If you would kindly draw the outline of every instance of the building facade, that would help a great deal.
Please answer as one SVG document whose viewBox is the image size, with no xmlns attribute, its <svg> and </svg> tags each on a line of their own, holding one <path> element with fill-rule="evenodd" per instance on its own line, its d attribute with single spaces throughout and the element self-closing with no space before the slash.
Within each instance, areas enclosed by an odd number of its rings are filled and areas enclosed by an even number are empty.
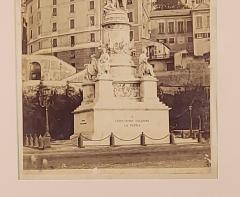
<svg viewBox="0 0 240 197">
<path fill-rule="evenodd" d="M 194 40 L 193 38 L 194 54 L 196 56 L 203 56 L 206 54 L 210 53 L 210 9 L 209 4 L 201 4 L 197 6 L 192 10 L 193 28 L 193 34 Z"/>
<path fill-rule="evenodd" d="M 181 2 L 189 8 L 192 8 L 204 3 L 206 3 L 210 4 L 210 0 L 181 0 Z"/>
<path fill-rule="evenodd" d="M 69 77 L 74 75 L 76 73 L 76 69 L 70 65 L 59 59 L 53 56 L 41 55 L 23 55 L 22 58 L 22 80 L 23 82 L 34 81 L 40 81 L 40 80 L 49 82 L 50 81 L 61 81 Z"/>
<path fill-rule="evenodd" d="M 190 54 L 192 54 L 195 56 L 202 56 L 210 52 L 210 8 L 209 4 L 205 3 L 199 3 L 194 8 L 190 9 L 169 10 L 151 11 L 151 38 L 152 40 L 164 42 L 170 49 L 172 53 L 176 53 L 185 50 Z"/>
<path fill-rule="evenodd" d="M 26 13 L 26 0 L 21 0 L 21 27 L 22 43 L 22 54 L 27 54 L 27 28 Z"/>
<path fill-rule="evenodd" d="M 160 41 L 164 42 L 170 48 L 172 53 L 183 50 L 187 49 L 190 53 L 193 52 L 193 35 L 192 18 L 190 12 L 192 11 L 189 9 L 181 9 L 177 10 L 169 10 L 153 11 L 151 14 L 151 25 L 152 29 L 151 33 L 151 37 L 153 40 Z"/>
<path fill-rule="evenodd" d="M 89 63 L 91 53 L 92 54 L 98 54 L 98 48 L 101 44 L 102 38 L 102 32 L 103 8 L 106 2 L 105 0 L 27 0 L 26 5 L 27 35 L 27 46 L 28 54 L 40 54 L 53 55 L 70 64 L 75 67 L 79 71 L 84 69 L 84 64 Z M 130 39 L 134 40 L 136 51 L 134 56 L 138 56 L 141 52 L 142 46 L 142 39 L 150 39 L 150 27 L 149 20 L 151 5 L 149 0 L 127 0 L 128 17 L 131 24 Z M 134 61 L 136 62 L 138 58 L 134 57 Z"/>
</svg>

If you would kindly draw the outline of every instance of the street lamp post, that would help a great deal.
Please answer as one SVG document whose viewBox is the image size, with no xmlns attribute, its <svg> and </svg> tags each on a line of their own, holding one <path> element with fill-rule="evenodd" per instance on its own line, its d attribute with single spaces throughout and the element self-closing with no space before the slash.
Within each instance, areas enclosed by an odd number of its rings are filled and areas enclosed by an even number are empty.
<svg viewBox="0 0 240 197">
<path fill-rule="evenodd" d="M 192 122 L 192 107 L 190 104 L 189 108 L 190 122 L 190 137 L 194 136 L 193 135 Z"/>
<path fill-rule="evenodd" d="M 52 91 L 48 88 L 43 86 L 42 81 L 40 83 L 39 99 L 39 103 L 41 107 L 45 108 L 46 126 L 45 124 L 46 129 L 45 133 L 43 137 L 44 137 L 44 147 L 46 148 L 50 147 L 51 143 L 50 142 L 51 138 L 49 126 L 49 116 L 48 112 L 52 101 L 51 102 Z"/>
</svg>

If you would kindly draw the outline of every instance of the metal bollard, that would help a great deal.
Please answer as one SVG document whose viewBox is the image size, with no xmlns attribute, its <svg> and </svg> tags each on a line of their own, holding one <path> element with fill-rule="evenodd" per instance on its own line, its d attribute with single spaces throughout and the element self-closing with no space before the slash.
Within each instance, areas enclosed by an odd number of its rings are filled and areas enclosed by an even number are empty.
<svg viewBox="0 0 240 197">
<path fill-rule="evenodd" d="M 24 146 L 28 147 L 29 145 L 29 139 L 26 133 L 25 137 L 24 141 L 25 139 L 24 144 Z"/>
<path fill-rule="evenodd" d="M 81 132 L 78 138 L 78 147 L 80 148 L 84 148 L 83 143 L 83 138 L 81 134 Z"/>
<path fill-rule="evenodd" d="M 175 138 L 173 133 L 170 133 L 170 144 L 175 144 Z"/>
<path fill-rule="evenodd" d="M 194 130 L 192 134 L 192 139 L 196 139 L 197 138 L 196 133 Z"/>
<path fill-rule="evenodd" d="M 185 134 L 183 130 L 182 129 L 181 134 L 182 139 L 185 139 Z"/>
<path fill-rule="evenodd" d="M 37 134 L 35 132 L 34 137 L 34 147 L 37 148 L 39 147 L 39 140 Z"/>
<path fill-rule="evenodd" d="M 198 143 L 203 143 L 203 140 L 201 131 L 199 131 L 198 138 Z"/>
<path fill-rule="evenodd" d="M 29 146 L 31 147 L 35 146 L 34 145 L 32 134 L 30 134 L 29 141 Z"/>
<path fill-rule="evenodd" d="M 145 146 L 146 146 L 145 141 L 145 136 L 143 132 L 142 133 L 140 137 L 140 145 Z"/>
<path fill-rule="evenodd" d="M 51 137 L 45 134 L 43 137 L 44 143 L 44 147 L 46 148 L 50 148 L 51 146 Z"/>
<path fill-rule="evenodd" d="M 44 140 L 41 134 L 39 137 L 39 149 L 44 150 Z"/>
<path fill-rule="evenodd" d="M 111 133 L 110 138 L 110 146 L 113 147 L 115 146 L 115 142 L 114 135 L 115 134 Z"/>
</svg>

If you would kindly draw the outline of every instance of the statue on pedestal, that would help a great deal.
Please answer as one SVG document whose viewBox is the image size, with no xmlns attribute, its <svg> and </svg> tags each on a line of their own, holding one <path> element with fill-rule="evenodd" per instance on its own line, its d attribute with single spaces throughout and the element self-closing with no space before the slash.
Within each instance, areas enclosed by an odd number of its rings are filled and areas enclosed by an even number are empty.
<svg viewBox="0 0 240 197">
<path fill-rule="evenodd" d="M 93 80 L 97 77 L 98 71 L 97 66 L 97 62 L 96 55 L 94 54 L 92 55 L 91 56 L 91 60 L 90 64 L 85 64 L 86 70 L 86 72 L 84 78 L 87 80 Z"/>
<path fill-rule="evenodd" d="M 150 76 L 154 77 L 155 76 L 153 71 L 153 67 L 152 65 L 148 63 L 147 50 L 146 48 L 143 48 L 142 53 L 139 57 L 139 62 L 138 73 L 140 77 L 146 76 Z"/>
<path fill-rule="evenodd" d="M 110 70 L 110 57 L 108 53 L 107 52 L 106 48 L 102 48 L 102 53 L 98 61 L 97 67 L 98 73 L 98 77 L 100 76 L 109 74 Z"/>
<path fill-rule="evenodd" d="M 125 11 L 126 10 L 127 4 L 127 0 L 118 0 L 117 3 L 117 7 L 120 8 L 122 7 Z"/>
</svg>

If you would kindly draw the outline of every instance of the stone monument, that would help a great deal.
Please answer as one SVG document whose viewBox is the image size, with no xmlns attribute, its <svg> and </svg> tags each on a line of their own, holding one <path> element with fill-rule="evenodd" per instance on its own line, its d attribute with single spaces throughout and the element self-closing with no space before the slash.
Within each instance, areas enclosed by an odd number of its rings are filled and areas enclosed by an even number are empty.
<svg viewBox="0 0 240 197">
<path fill-rule="evenodd" d="M 113 133 L 121 139 L 130 139 L 139 135 L 143 132 L 152 138 L 160 138 L 169 134 L 169 108 L 161 102 L 157 96 L 157 80 L 154 76 L 152 65 L 148 64 L 147 52 L 144 48 L 139 58 L 139 65 L 134 65 L 131 55 L 131 51 L 134 47 L 130 41 L 130 25 L 127 13 L 125 1 L 108 0 L 104 8 L 103 31 L 103 37 L 101 49 L 101 55 L 98 60 L 92 55 L 90 64 L 86 66 L 86 76 L 82 86 L 83 88 L 83 100 L 80 106 L 74 112 L 74 134 L 73 138 L 81 133 L 84 136 L 90 139 L 101 139 Z M 121 144 L 126 143 L 130 144 L 139 143 L 139 139 L 134 142 L 117 140 L 115 144 Z M 104 143 L 106 144 L 110 142 L 107 141 L 103 142 L 99 142 L 96 144 Z"/>
</svg>

